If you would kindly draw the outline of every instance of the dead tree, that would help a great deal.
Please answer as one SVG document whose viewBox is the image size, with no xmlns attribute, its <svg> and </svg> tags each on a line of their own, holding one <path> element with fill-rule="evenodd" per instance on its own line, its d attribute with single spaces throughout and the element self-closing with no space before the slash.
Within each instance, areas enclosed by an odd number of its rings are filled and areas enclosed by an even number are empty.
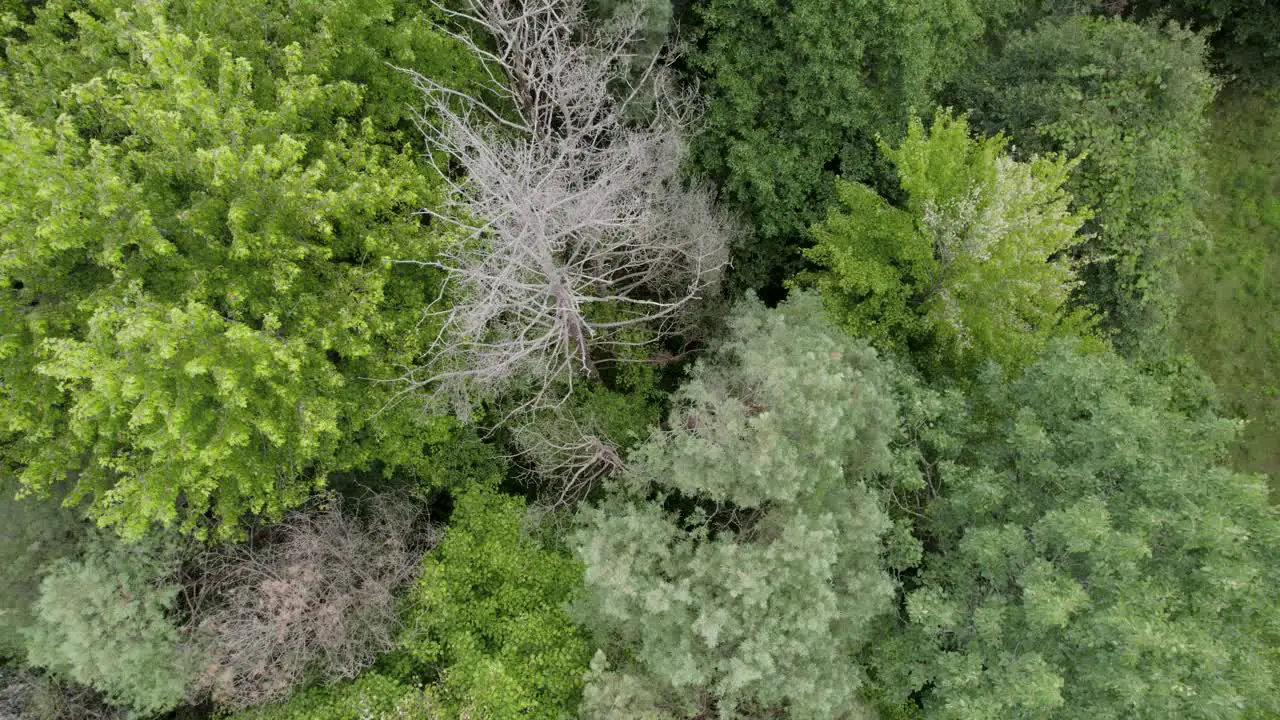
<svg viewBox="0 0 1280 720">
<path fill-rule="evenodd" d="M 406 261 L 443 270 L 447 282 L 440 302 L 425 312 L 441 326 L 425 365 L 405 373 L 406 390 L 428 387 L 436 392 L 492 395 L 520 382 L 535 390 L 516 412 L 545 409 L 563 400 L 576 377 L 597 375 L 597 360 L 625 355 L 624 347 L 653 342 L 672 330 L 701 295 L 716 286 L 727 259 L 728 224 L 705 189 L 686 182 L 679 170 L 683 156 L 681 133 L 692 105 L 672 88 L 666 66 L 655 61 L 636 77 L 628 52 L 641 29 L 640 17 L 604 35 L 588 32 L 580 0 L 468 0 L 468 13 L 439 8 L 455 21 L 492 38 L 492 50 L 461 33 L 450 34 L 483 60 L 489 81 L 467 94 L 411 72 L 426 101 L 419 120 L 434 154 L 450 157 L 462 173 L 438 169 L 451 194 L 443 209 L 422 211 L 459 230 L 460 239 L 438 259 Z"/>
<path fill-rule="evenodd" d="M 422 531 L 417 505 L 405 499 L 386 495 L 367 502 L 363 520 L 343 510 L 334 498 L 327 507 L 290 513 L 282 523 L 271 528 L 272 540 L 209 550 L 200 561 L 202 600 L 194 604 L 187 631 L 191 649 L 202 665 L 193 697 L 211 696 L 221 706 L 237 709 L 285 698 L 312 675 L 327 681 L 351 678 L 393 647 L 400 627 L 395 592 L 415 577 L 421 556 L 435 541 L 438 530 L 429 525 Z"/>
</svg>

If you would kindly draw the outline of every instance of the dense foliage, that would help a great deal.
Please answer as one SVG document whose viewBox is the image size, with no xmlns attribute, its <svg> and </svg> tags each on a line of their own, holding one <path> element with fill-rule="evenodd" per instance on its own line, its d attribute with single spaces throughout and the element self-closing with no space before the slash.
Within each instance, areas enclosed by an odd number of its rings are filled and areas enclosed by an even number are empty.
<svg viewBox="0 0 1280 720">
<path fill-rule="evenodd" d="M 804 254 L 828 270 L 806 276 L 821 289 L 831 310 L 850 334 L 868 339 L 886 349 L 926 351 L 945 367 L 971 368 L 991 359 L 1013 368 L 1034 360 L 1051 335 L 1080 335 L 1088 331 L 1087 313 L 1066 307 L 1075 279 L 1065 254 L 1078 242 L 1077 233 L 1087 216 L 1071 207 L 1071 198 L 1062 189 L 1074 164 L 1061 157 L 1038 157 L 1020 163 L 1004 154 L 1005 138 L 971 139 L 967 121 L 941 114 L 928 131 L 915 119 L 899 147 L 882 151 L 894 165 L 906 198 L 904 209 L 893 207 L 867 186 L 837 181 L 836 192 L 841 204 L 811 230 L 817 244 Z"/>
<path fill-rule="evenodd" d="M 674 395 L 669 431 L 656 435 L 632 455 L 633 464 L 612 487 L 607 500 L 585 512 L 575 541 L 586 566 L 587 595 L 581 614 L 617 669 L 594 679 L 584 712 L 591 717 L 636 717 L 665 706 L 676 716 L 738 717 L 741 712 L 787 707 L 795 718 L 836 717 L 856 706 L 860 678 L 847 661 L 869 634 L 868 621 L 885 610 L 893 586 L 879 560 L 878 539 L 889 523 L 863 482 L 889 465 L 888 445 L 896 430 L 894 406 L 885 367 L 864 343 L 843 337 L 823 320 L 818 299 L 804 294 L 774 311 L 748 303 L 731 319 L 729 337 L 713 356 L 697 364 L 688 382 Z"/>
<path fill-rule="evenodd" d="M 439 706 L 428 693 L 375 672 L 369 672 L 352 681 L 314 688 L 295 694 L 287 702 L 263 707 L 234 715 L 235 720 L 349 720 L 353 718 L 385 720 L 433 720 L 438 717 Z"/>
<path fill-rule="evenodd" d="M 1280 718 L 1280 513 L 1257 470 L 1275 474 L 1280 301 L 1274 286 L 1280 217 L 1275 80 L 1277 11 L 1246 0 L 247 0 L 0 0 L 0 715 L 47 720 L 334 720 L 640 718 L 652 720 Z"/>
<path fill-rule="evenodd" d="M 1210 232 L 1194 244 L 1178 270 L 1184 302 L 1178 325 L 1180 341 L 1217 383 L 1224 408 L 1249 420 L 1237 456 L 1241 470 L 1270 473 L 1274 481 L 1280 474 L 1280 314 L 1267 310 L 1280 306 L 1280 285 L 1272 281 L 1280 275 L 1280 96 L 1258 97 L 1235 91 L 1222 98 L 1214 111 L 1215 131 L 1207 151 L 1207 192 L 1201 196 L 1198 209 Z"/>
<path fill-rule="evenodd" d="M 1083 157 L 1067 187 L 1079 203 L 1097 212 L 1083 254 L 1084 297 L 1103 311 L 1125 347 L 1139 346 L 1165 333 L 1176 308 L 1174 267 L 1181 255 L 1203 230 L 1192 205 L 1201 170 L 1200 145 L 1207 129 L 1205 111 L 1216 86 L 1206 69 L 1204 39 L 1175 25 L 1137 24 L 1113 18 L 1071 16 L 1044 21 L 1032 30 L 1011 36 L 997 60 L 973 72 L 961 94 L 974 105 L 977 124 L 987 130 L 1004 129 L 1022 154 L 1056 151 Z"/>
<path fill-rule="evenodd" d="M 5 51 L 0 145 L 6 158 L 0 224 L 5 251 L 0 257 L 0 372 L 6 408 L 4 460 L 31 488 L 48 489 L 71 472 L 77 477 L 71 500 L 90 496 L 96 517 L 137 537 L 154 524 L 200 529 L 203 515 L 212 510 L 227 537 L 244 513 L 276 513 L 301 501 L 333 471 L 381 465 L 413 467 L 431 434 L 404 411 L 370 418 L 388 394 L 358 378 L 389 376 L 423 347 L 414 339 L 420 310 L 437 292 L 428 275 L 394 270 L 387 258 L 430 254 L 438 239 L 423 229 L 411 211 L 433 202 L 436 191 L 420 168 L 404 123 L 411 84 L 386 71 L 383 61 L 415 62 L 422 69 L 451 73 L 450 44 L 397 2 L 318 2 L 296 16 L 281 4 L 250 15 L 246 5 L 129 2 L 49 2 Z"/>
<path fill-rule="evenodd" d="M 837 177 L 858 181 L 883 180 L 886 173 L 874 146 L 878 136 L 893 143 L 904 133 L 910 113 L 930 111 L 935 94 L 968 59 L 988 20 L 996 20 L 1014 7 L 1014 2 L 957 0 L 799 0 L 784 4 L 751 0 L 712 0 L 695 5 L 697 49 L 689 61 L 697 70 L 710 106 L 695 151 L 694 167 L 716 181 L 726 202 L 749 219 L 753 230 L 735 250 L 735 267 L 742 285 L 756 288 L 780 282 L 798 267 L 797 246 L 802 245 L 806 228 L 819 218 L 832 199 L 832 181 Z"/>
<path fill-rule="evenodd" d="M 915 478 L 919 508 L 909 514 L 927 550 L 918 573 L 905 582 L 903 625 L 888 632 L 872 649 L 877 680 L 900 702 L 917 694 L 928 717 L 1179 718 L 1264 717 L 1279 712 L 1274 647 L 1280 619 L 1273 599 L 1280 521 L 1260 477 L 1237 475 L 1219 463 L 1237 425 L 1210 415 L 1191 418 L 1170 407 L 1170 390 L 1109 355 L 1082 355 L 1060 342 L 1016 381 L 1008 384 L 997 372 L 984 372 L 967 403 L 939 411 L 917 442 L 925 473 Z"/>
<path fill-rule="evenodd" d="M 553 720 L 569 714 L 579 697 L 587 659 L 585 644 L 562 607 L 580 582 L 581 567 L 567 554 L 543 547 L 521 533 L 522 502 L 477 484 L 459 497 L 442 545 L 424 560 L 421 575 L 409 595 L 408 630 L 400 646 L 416 666 L 441 678 L 440 695 L 451 713 L 473 713 L 478 717 L 523 717 Z"/>
</svg>

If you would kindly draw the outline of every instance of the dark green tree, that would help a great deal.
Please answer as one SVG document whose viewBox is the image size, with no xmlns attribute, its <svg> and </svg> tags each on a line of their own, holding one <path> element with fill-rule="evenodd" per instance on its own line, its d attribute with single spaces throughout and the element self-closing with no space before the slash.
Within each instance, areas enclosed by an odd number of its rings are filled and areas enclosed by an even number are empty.
<svg viewBox="0 0 1280 720">
<path fill-rule="evenodd" d="M 1082 354 L 1062 340 L 1011 384 L 995 368 L 983 374 L 966 402 L 945 403 L 920 417 L 905 452 L 921 451 L 919 469 L 899 476 L 905 484 L 893 492 L 902 519 L 911 521 L 925 551 L 920 568 L 904 579 L 901 622 L 871 645 L 873 676 L 899 705 L 918 699 L 927 718 L 1273 718 L 1280 708 L 1275 648 L 1280 625 L 1275 599 L 1280 561 L 1280 518 L 1261 477 L 1236 474 L 1221 463 L 1238 424 L 1205 413 L 1190 418 L 1174 407 L 1171 390 L 1110 354 Z"/>
<path fill-rule="evenodd" d="M 418 140 L 408 132 L 412 83 L 384 65 L 390 60 L 446 80 L 460 77 L 468 62 L 422 13 L 397 0 L 327 1 L 314 3 L 134 3 L 121 0 L 50 0 L 7 46 L 0 76 L 0 195 L 0 400 L 6 408 L 0 431 L 0 460 L 32 490 L 45 491 L 71 475 L 75 481 L 68 502 L 88 498 L 92 515 L 132 536 L 170 523 L 203 533 L 211 515 L 221 536 L 235 535 L 238 519 L 251 512 L 277 516 L 302 500 L 334 471 L 414 469 L 426 443 L 445 437 L 438 419 L 424 426 L 406 406 L 380 414 L 391 389 L 366 379 L 397 376 L 399 366 L 419 359 L 427 344 L 420 311 L 439 294 L 430 273 L 396 268 L 389 258 L 430 257 L 445 237 L 423 226 L 412 212 L 437 201 L 439 191 L 420 166 Z"/>
<path fill-rule="evenodd" d="M 1072 16 L 1050 20 L 1009 38 L 999 58 L 967 75 L 958 94 L 974 109 L 975 124 L 986 131 L 1004 130 L 1022 156 L 1053 151 L 1083 157 L 1067 186 L 1077 202 L 1096 211 L 1095 222 L 1085 228 L 1092 237 L 1082 246 L 1084 298 L 1104 312 L 1122 347 L 1131 349 L 1165 336 L 1176 305 L 1173 266 L 1202 228 L 1191 205 L 1201 173 L 1200 145 L 1207 128 L 1205 113 L 1216 87 L 1205 66 L 1204 38 L 1175 25 L 1138 24 L 1115 18 Z"/>
<path fill-rule="evenodd" d="M 1273 85 L 1280 77 L 1280 5 L 1262 0 L 1135 0 L 1132 4 L 1133 12 L 1140 16 L 1176 19 L 1199 31 L 1208 32 L 1218 60 L 1229 79 L 1251 86 Z"/>
<path fill-rule="evenodd" d="M 696 48 L 689 61 L 709 102 L 704 128 L 694 147 L 694 168 L 719 184 L 723 199 L 755 228 L 735 249 L 735 266 L 740 285 L 755 288 L 778 284 L 802 264 L 796 248 L 805 245 L 805 233 L 833 201 L 833 178 L 884 183 L 888 175 L 874 144 L 878 136 L 894 144 L 905 131 L 911 111 L 930 112 L 935 94 L 970 56 L 989 21 L 996 23 L 1017 4 L 1000 0 L 797 0 L 785 3 L 756 0 L 711 0 L 694 6 Z"/>
</svg>

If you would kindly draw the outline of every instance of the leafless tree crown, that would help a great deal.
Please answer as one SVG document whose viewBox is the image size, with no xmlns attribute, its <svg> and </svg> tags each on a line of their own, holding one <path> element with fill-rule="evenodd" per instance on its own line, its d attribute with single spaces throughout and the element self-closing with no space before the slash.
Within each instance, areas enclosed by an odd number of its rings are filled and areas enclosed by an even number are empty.
<svg viewBox="0 0 1280 720">
<path fill-rule="evenodd" d="M 488 79 L 475 92 L 463 93 L 411 72 L 426 101 L 419 120 L 433 151 L 454 160 L 461 172 L 437 168 L 452 192 L 442 211 L 423 211 L 460 231 L 461 239 L 439 259 L 415 262 L 445 271 L 447 306 L 427 309 L 443 326 L 426 365 L 406 373 L 407 387 L 449 392 L 496 392 L 515 380 L 532 383 L 536 391 L 524 410 L 555 404 L 553 387 L 570 387 L 574 377 L 595 375 L 597 359 L 624 356 L 625 347 L 648 343 L 670 331 L 700 297 L 716 284 L 727 259 L 728 224 L 706 190 L 683 180 L 681 131 L 693 105 L 672 88 L 666 65 L 656 60 L 637 74 L 629 52 L 642 26 L 640 17 L 602 34 L 587 32 L 581 0 L 468 0 L 466 13 L 440 8 L 447 15 L 492 37 L 491 50 L 461 33 L 452 35 L 483 60 Z"/>
<path fill-rule="evenodd" d="M 272 530 L 275 541 L 259 544 L 251 543 L 213 550 L 201 561 L 205 601 L 194 607 L 189 631 L 202 665 L 196 693 L 208 693 L 222 706 L 240 708 L 285 698 L 313 671 L 326 680 L 354 677 L 380 654 L 392 649 L 399 626 L 394 591 L 414 578 L 422 554 L 434 540 L 431 533 L 415 532 L 418 510 L 411 502 L 381 497 L 369 503 L 365 520 L 357 519 L 336 505 L 308 512 L 294 512 Z"/>
</svg>

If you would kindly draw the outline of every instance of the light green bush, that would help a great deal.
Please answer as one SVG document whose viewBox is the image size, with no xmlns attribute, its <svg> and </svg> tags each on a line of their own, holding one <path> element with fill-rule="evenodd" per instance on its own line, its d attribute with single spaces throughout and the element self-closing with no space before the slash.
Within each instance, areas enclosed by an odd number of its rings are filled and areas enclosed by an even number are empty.
<svg viewBox="0 0 1280 720">
<path fill-rule="evenodd" d="M 142 713 L 160 713 L 174 708 L 183 699 L 193 669 L 179 646 L 179 634 L 172 617 L 180 588 L 170 579 L 178 566 L 174 550 L 158 538 L 127 544 L 103 533 L 91 534 L 80 557 L 56 559 L 46 570 L 34 608 L 34 623 L 26 630 L 28 662 L 103 692 L 114 703 Z"/>
</svg>

